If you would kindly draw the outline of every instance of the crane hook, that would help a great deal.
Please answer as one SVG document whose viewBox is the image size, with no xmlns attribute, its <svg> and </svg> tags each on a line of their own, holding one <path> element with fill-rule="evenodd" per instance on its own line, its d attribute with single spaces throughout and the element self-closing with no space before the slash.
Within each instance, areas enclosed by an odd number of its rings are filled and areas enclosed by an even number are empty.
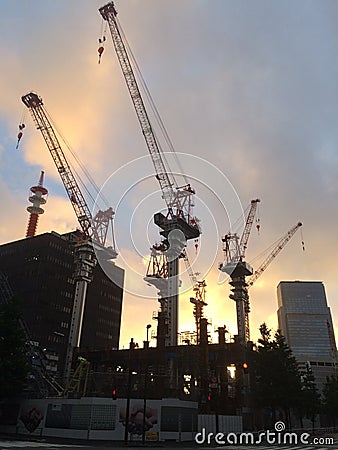
<svg viewBox="0 0 338 450">
<path fill-rule="evenodd" d="M 16 149 L 18 149 L 21 138 L 22 138 L 23 134 L 22 130 L 25 128 L 25 124 L 24 123 L 20 123 L 19 126 L 19 130 L 20 130 L 17 136 L 17 142 Z"/>
<path fill-rule="evenodd" d="M 101 45 L 98 49 L 99 56 L 98 63 L 99 64 L 100 64 L 101 58 L 104 51 L 104 47 L 102 46 Z"/>
<path fill-rule="evenodd" d="M 256 219 L 256 228 L 259 235 L 260 233 L 260 227 L 261 227 L 260 223 L 260 219 Z"/>
<path fill-rule="evenodd" d="M 101 58 L 104 51 L 104 43 L 106 40 L 106 38 L 104 34 L 101 39 L 100 37 L 98 40 L 99 44 L 101 44 L 98 49 L 99 57 L 98 64 L 100 64 Z"/>
</svg>

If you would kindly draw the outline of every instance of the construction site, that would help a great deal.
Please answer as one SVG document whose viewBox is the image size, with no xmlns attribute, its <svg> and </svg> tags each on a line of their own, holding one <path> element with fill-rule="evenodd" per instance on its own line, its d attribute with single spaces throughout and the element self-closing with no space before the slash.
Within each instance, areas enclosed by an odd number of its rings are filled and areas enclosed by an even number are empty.
<svg viewBox="0 0 338 450">
<path fill-rule="evenodd" d="M 26 234 L 21 240 L 0 245 L 0 298 L 4 305 L 16 297 L 22 300 L 23 310 L 20 326 L 24 330 L 28 357 L 31 365 L 29 381 L 19 411 L 13 409 L 12 416 L 19 414 L 21 423 L 12 427 L 18 432 L 50 436 L 75 436 L 86 439 L 147 440 L 191 440 L 198 427 L 207 423 L 217 432 L 221 429 L 236 432 L 255 429 L 256 425 L 252 407 L 250 370 L 255 349 L 250 333 L 250 289 L 302 226 L 297 220 L 274 244 L 260 264 L 254 268 L 248 263 L 246 254 L 252 229 L 260 229 L 259 198 L 247 199 L 248 207 L 243 211 L 239 231 L 225 229 L 221 241 L 223 260 L 216 270 L 228 277 L 231 295 L 223 300 L 232 304 L 236 312 L 236 334 L 231 335 L 226 325 L 218 326 L 214 338 L 204 309 L 208 306 L 207 280 L 194 271 L 189 256 L 189 247 L 194 244 L 197 253 L 199 240 L 203 234 L 203 220 L 194 209 L 196 193 L 192 182 L 186 177 L 186 184 L 179 185 L 168 163 L 148 111 L 149 92 L 117 18 L 115 2 L 110 2 L 98 9 L 105 29 L 99 40 L 98 56 L 100 65 L 104 51 L 109 47 L 113 48 L 134 109 L 153 167 L 154 190 L 160 189 L 164 209 L 153 211 L 153 223 L 158 229 L 158 237 L 149 254 L 144 280 L 157 293 L 159 309 L 153 315 L 157 330 L 150 336 L 151 324 L 144 324 L 147 336 L 141 345 L 135 343 L 131 329 L 129 348 L 120 349 L 120 334 L 124 287 L 128 272 L 119 266 L 119 252 L 115 244 L 114 206 L 109 204 L 93 213 L 80 180 L 68 161 L 61 138 L 45 106 L 45 100 L 32 90 L 22 96 L 23 105 L 28 111 L 50 154 L 78 221 L 78 229 L 64 234 L 55 232 L 38 234 L 38 220 L 49 197 L 42 170 L 37 184 L 30 188 L 28 212 L 29 216 Z M 179 334 L 179 303 L 181 274 L 184 270 L 191 282 L 191 331 Z M 29 124 L 21 122 L 19 126 L 18 146 Z M 32 410 L 39 411 L 38 419 L 30 414 Z"/>
</svg>

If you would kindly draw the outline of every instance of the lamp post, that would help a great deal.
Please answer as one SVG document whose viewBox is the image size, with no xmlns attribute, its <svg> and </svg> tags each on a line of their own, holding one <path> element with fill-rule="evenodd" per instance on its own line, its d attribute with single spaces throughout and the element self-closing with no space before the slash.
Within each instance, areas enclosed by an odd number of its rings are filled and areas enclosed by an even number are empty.
<svg viewBox="0 0 338 450">
<path fill-rule="evenodd" d="M 132 371 L 131 367 L 132 363 L 132 351 L 134 348 L 134 342 L 133 338 L 131 338 L 129 346 L 129 361 L 128 376 L 127 393 L 126 414 L 125 432 L 124 437 L 124 443 L 127 447 L 128 443 L 129 422 L 130 406 L 131 388 L 131 384 L 132 380 L 131 379 Z"/>
<path fill-rule="evenodd" d="M 150 329 L 152 325 L 151 324 L 147 324 L 146 329 L 146 339 L 147 345 L 149 348 L 149 329 Z"/>
<path fill-rule="evenodd" d="M 147 387 L 148 367 L 148 362 L 145 362 L 144 373 L 144 385 L 143 406 L 143 418 L 142 439 L 142 443 L 144 446 L 145 442 L 145 436 L 146 416 L 146 411 L 147 391 Z M 149 329 L 151 328 L 151 324 L 147 324 L 146 329 L 146 337 L 145 348 L 149 348 Z"/>
</svg>

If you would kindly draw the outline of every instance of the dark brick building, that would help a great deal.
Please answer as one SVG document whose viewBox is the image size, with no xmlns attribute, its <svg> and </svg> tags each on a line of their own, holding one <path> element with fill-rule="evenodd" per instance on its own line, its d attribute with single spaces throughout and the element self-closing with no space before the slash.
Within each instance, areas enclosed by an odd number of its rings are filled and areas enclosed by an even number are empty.
<svg viewBox="0 0 338 450">
<path fill-rule="evenodd" d="M 38 341 L 42 347 L 57 354 L 59 358 L 59 374 L 63 369 L 68 339 L 69 327 L 72 312 L 75 284 L 73 279 L 74 267 L 74 259 L 73 248 L 76 232 L 63 235 L 52 232 L 0 245 L 0 271 L 6 275 L 13 291 L 20 301 L 22 307 L 23 317 L 27 324 L 33 340 Z M 92 350 L 117 349 L 119 345 L 123 291 L 124 270 L 113 264 L 111 270 L 116 284 L 109 279 L 97 263 L 93 275 L 93 280 L 88 287 L 84 316 L 81 343 L 81 349 Z"/>
</svg>

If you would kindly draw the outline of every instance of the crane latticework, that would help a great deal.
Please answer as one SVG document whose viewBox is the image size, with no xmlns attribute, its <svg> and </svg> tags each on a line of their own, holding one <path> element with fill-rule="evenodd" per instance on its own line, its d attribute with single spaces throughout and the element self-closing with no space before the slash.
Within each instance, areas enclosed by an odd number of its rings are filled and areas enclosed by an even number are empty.
<svg viewBox="0 0 338 450">
<path fill-rule="evenodd" d="M 250 340 L 249 313 L 250 309 L 249 298 L 246 280 L 247 275 L 252 275 L 253 271 L 250 265 L 245 262 L 245 255 L 257 208 L 260 199 L 254 199 L 251 202 L 243 232 L 241 237 L 236 233 L 229 233 L 222 238 L 223 246 L 223 250 L 225 254 L 225 262 L 219 268 L 229 274 L 231 279 L 230 284 L 232 286 L 230 298 L 236 302 L 236 311 L 238 334 L 239 341 L 244 344 Z"/>
<path fill-rule="evenodd" d="M 50 152 L 65 188 L 82 230 L 86 238 L 90 237 L 96 242 L 103 246 L 105 245 L 109 225 L 112 225 L 112 221 L 114 214 L 113 208 L 109 208 L 105 211 L 99 211 L 93 219 L 90 210 L 68 163 L 47 113 L 44 108 L 42 99 L 35 93 L 31 92 L 22 97 L 22 101 L 29 109 L 37 129 L 41 131 L 43 137 Z"/>
<path fill-rule="evenodd" d="M 206 290 L 206 280 L 197 281 L 193 289 L 195 293 L 195 297 L 190 297 L 190 301 L 194 306 L 193 314 L 195 319 L 196 333 L 196 345 L 200 344 L 201 330 L 201 321 L 204 317 L 204 306 L 207 306 L 207 303 L 205 302 Z"/>
<path fill-rule="evenodd" d="M 135 74 L 138 71 L 140 83 L 143 87 L 151 106 L 154 106 L 138 66 L 117 19 L 117 12 L 112 1 L 98 10 L 104 19 L 108 23 L 117 58 L 131 98 L 155 171 L 156 178 L 159 183 L 163 198 L 168 209 L 164 215 L 160 212 L 154 215 L 154 223 L 163 230 L 160 234 L 168 239 L 171 231 L 179 230 L 183 233 L 186 240 L 199 238 L 200 233 L 199 222 L 192 212 L 193 206 L 193 196 L 195 192 L 189 184 L 178 187 L 173 172 L 165 165 L 165 156 L 150 120 Z M 170 345 L 177 345 L 178 323 L 178 304 L 179 270 L 178 257 L 168 261 L 167 295 L 168 301 L 168 332 Z M 168 136 L 159 117 L 158 113 L 154 107 L 153 112 L 168 143 Z M 155 278 L 145 277 L 146 281 L 156 284 Z M 172 144 L 168 144 L 174 155 Z"/>
<path fill-rule="evenodd" d="M 250 209 L 247 217 L 246 222 L 242 236 L 239 244 L 240 252 L 240 256 L 243 260 L 244 259 L 246 250 L 252 227 L 255 216 L 260 199 L 252 199 Z"/>
<path fill-rule="evenodd" d="M 192 197 L 195 193 L 189 184 L 179 189 L 171 172 L 166 169 L 163 157 L 163 152 L 154 131 L 147 112 L 133 69 L 119 26 L 117 19 L 117 13 L 113 1 L 99 9 L 103 18 L 108 22 L 115 51 L 133 103 L 146 144 L 153 163 L 157 179 L 160 185 L 161 190 L 168 209 L 168 217 L 172 218 L 179 217 L 183 218 L 189 225 L 197 226 L 197 220 L 192 214 L 192 210 L 193 206 Z"/>
<path fill-rule="evenodd" d="M 198 273 L 194 273 L 191 266 L 186 249 L 184 249 L 182 253 L 189 276 L 191 281 L 193 285 L 193 292 L 195 293 L 195 297 L 191 297 L 190 301 L 194 306 L 193 314 L 195 319 L 196 331 L 196 343 L 199 344 L 200 342 L 200 328 L 201 320 L 204 315 L 203 307 L 208 305 L 205 300 L 206 294 L 206 280 L 198 281 L 197 277 Z"/>
<path fill-rule="evenodd" d="M 284 235 L 278 240 L 275 246 L 272 250 L 267 257 L 249 279 L 248 284 L 249 287 L 253 285 L 255 281 L 259 278 L 269 265 L 295 234 L 298 229 L 303 225 L 300 221 L 294 226 Z"/>
<path fill-rule="evenodd" d="M 146 276 L 147 277 L 153 277 L 167 279 L 168 277 L 168 265 L 167 256 L 162 252 L 167 249 L 163 244 L 157 245 L 156 244 L 152 246 Z"/>
</svg>

